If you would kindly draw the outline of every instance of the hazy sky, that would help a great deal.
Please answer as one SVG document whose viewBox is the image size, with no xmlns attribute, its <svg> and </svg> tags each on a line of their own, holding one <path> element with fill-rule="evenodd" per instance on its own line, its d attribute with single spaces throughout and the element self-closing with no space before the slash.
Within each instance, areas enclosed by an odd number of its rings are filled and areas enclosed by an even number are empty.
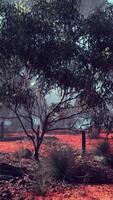
<svg viewBox="0 0 113 200">
<path fill-rule="evenodd" d="M 113 3 L 113 0 L 108 0 L 108 2 Z"/>
</svg>

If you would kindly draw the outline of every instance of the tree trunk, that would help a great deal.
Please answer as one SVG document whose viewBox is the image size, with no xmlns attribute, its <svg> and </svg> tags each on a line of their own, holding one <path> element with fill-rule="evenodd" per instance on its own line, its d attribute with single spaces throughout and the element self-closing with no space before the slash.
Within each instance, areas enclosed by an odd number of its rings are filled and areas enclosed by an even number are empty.
<svg viewBox="0 0 113 200">
<path fill-rule="evenodd" d="M 86 152 L 86 135 L 85 131 L 82 131 L 82 154 L 83 156 Z"/>
<path fill-rule="evenodd" d="M 39 157 L 38 148 L 35 147 L 34 157 L 36 161 L 39 161 Z"/>
</svg>

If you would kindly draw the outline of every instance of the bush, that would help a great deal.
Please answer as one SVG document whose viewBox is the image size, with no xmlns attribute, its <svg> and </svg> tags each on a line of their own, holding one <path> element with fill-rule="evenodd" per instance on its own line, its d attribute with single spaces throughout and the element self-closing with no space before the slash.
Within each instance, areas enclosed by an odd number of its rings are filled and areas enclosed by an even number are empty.
<svg viewBox="0 0 113 200">
<path fill-rule="evenodd" d="M 77 160 L 75 164 L 75 171 L 73 171 L 71 172 L 71 176 L 68 180 L 69 183 L 78 184 L 76 183 L 82 184 L 80 183 L 87 184 L 97 184 L 108 183 L 112 183 L 113 181 L 113 175 L 111 176 L 109 178 L 109 171 L 107 170 L 107 166 L 106 168 L 101 165 L 99 165 L 98 161 L 97 163 L 93 161 L 90 160 L 90 158 L 88 162 L 86 159 L 87 158 L 81 158 L 81 160 Z M 112 173 L 113 174 L 113 170 Z"/>
<path fill-rule="evenodd" d="M 75 184 L 80 183 L 78 184 L 84 183 L 84 184 L 88 183 L 93 184 L 108 183 L 112 182 L 113 177 L 108 177 L 108 174 L 105 167 L 101 165 L 98 161 L 92 160 L 92 156 L 91 158 L 88 154 L 83 157 L 71 148 L 67 146 L 60 146 L 58 147 L 53 151 L 50 156 L 50 165 L 53 177 L 57 180 L 64 181 L 71 184 Z"/>
<path fill-rule="evenodd" d="M 87 184 L 97 184 L 106 183 L 110 182 L 110 180 L 107 175 L 106 169 L 102 166 L 98 164 L 100 163 L 96 163 L 89 158 L 89 160 L 88 160 L 85 158 L 81 158 L 81 159 L 76 161 L 74 169 L 75 170 L 71 172 L 70 177 L 68 180 L 69 183 L 77 184 L 77 183 L 81 184 L 81 183 L 85 184 L 89 183 Z"/>
<path fill-rule="evenodd" d="M 97 147 L 95 151 L 95 154 L 98 156 L 94 156 L 98 158 L 96 160 L 100 161 L 104 166 L 108 166 L 112 168 L 113 168 L 113 153 L 112 155 L 110 145 L 107 141 L 103 141 L 105 142 L 100 143 Z"/>
<path fill-rule="evenodd" d="M 93 163 L 92 165 L 86 166 L 88 167 L 87 174 L 88 183 L 93 184 L 104 184 L 107 183 L 105 184 L 110 183 L 112 182 L 112 179 L 108 177 L 108 175 L 107 171 L 104 167 L 96 165 L 96 167 Z"/>
<path fill-rule="evenodd" d="M 109 145 L 108 140 L 107 142 L 106 140 L 102 142 L 97 145 L 95 152 L 96 155 L 103 155 L 104 156 L 109 155 L 110 151 L 110 143 Z"/>
<path fill-rule="evenodd" d="M 52 175 L 55 179 L 60 180 L 66 180 L 70 179 L 72 173 L 75 169 L 74 170 L 75 165 L 76 153 L 72 148 L 66 145 L 64 146 L 58 145 L 58 146 L 54 148 L 52 152 L 50 154 L 50 166 Z"/>
<path fill-rule="evenodd" d="M 32 153 L 29 149 L 25 148 L 22 149 L 15 153 L 15 157 L 21 159 L 23 158 L 30 159 L 32 158 Z"/>
</svg>

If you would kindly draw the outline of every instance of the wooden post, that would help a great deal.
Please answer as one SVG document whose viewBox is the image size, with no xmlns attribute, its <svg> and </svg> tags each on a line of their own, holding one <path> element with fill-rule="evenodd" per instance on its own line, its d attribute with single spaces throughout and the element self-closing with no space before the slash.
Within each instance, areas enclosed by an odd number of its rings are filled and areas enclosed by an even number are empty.
<svg viewBox="0 0 113 200">
<path fill-rule="evenodd" d="M 4 120 L 3 122 L 2 120 L 1 125 L 0 138 L 1 139 L 5 138 L 4 137 Z"/>
<path fill-rule="evenodd" d="M 84 129 L 82 132 L 82 154 L 83 156 L 86 152 L 86 135 Z"/>
</svg>

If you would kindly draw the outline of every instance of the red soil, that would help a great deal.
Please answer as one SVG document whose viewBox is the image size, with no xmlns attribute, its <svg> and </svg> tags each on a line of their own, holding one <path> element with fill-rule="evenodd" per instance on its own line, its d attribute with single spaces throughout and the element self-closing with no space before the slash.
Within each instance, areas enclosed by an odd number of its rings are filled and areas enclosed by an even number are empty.
<svg viewBox="0 0 113 200">
<path fill-rule="evenodd" d="M 58 134 L 60 135 L 55 135 L 59 140 L 62 144 L 63 143 L 70 145 L 75 148 L 80 149 L 81 149 L 82 144 L 81 143 L 81 134 L 77 135 L 73 135 L 65 134 L 66 135 L 60 134 L 62 135 Z M 104 141 L 105 137 L 106 139 L 106 134 L 102 134 L 97 138 L 99 139 L 89 139 L 89 137 L 86 137 L 86 144 L 87 150 L 95 148 L 96 145 L 101 142 Z M 113 148 L 113 140 L 112 136 L 113 138 L 112 134 L 109 134 L 108 139 L 109 143 L 111 144 L 111 148 Z"/>
<path fill-rule="evenodd" d="M 33 146 L 31 141 L 25 140 L 19 140 L 15 141 L 6 141 L 8 142 L 4 141 L 0 142 L 0 152 L 3 152 L 12 153 L 16 151 L 17 151 L 22 148 L 26 148 L 33 149 Z M 77 149 L 81 149 L 81 134 L 76 135 L 68 134 L 54 134 L 49 135 L 45 135 L 48 136 L 55 136 L 58 140 L 61 144 L 62 143 L 72 146 L 72 147 Z M 96 145 L 101 142 L 106 138 L 106 135 L 105 134 L 101 134 L 98 138 L 99 139 L 89 139 L 87 136 L 86 143 L 87 150 L 95 148 Z M 110 145 L 111 143 L 111 148 L 113 148 L 113 137 L 111 133 L 108 138 Z M 45 145 L 42 144 L 42 147 L 41 148 L 43 153 Z M 18 134 L 19 133 L 15 134 L 17 136 Z M 14 135 L 13 133 L 12 136 Z M 20 137 L 20 134 L 19 135 Z"/>
<path fill-rule="evenodd" d="M 55 192 L 53 193 L 48 193 L 45 197 L 41 198 L 43 197 L 35 197 L 35 200 L 113 200 L 113 185 L 104 185 L 92 186 L 88 185 L 86 186 L 80 185 L 82 186 L 71 188 L 65 188 L 64 190 Z"/>
<path fill-rule="evenodd" d="M 70 188 L 66 187 L 65 189 L 53 192 L 48 192 L 46 196 L 42 198 L 42 197 L 37 196 L 36 195 L 35 200 L 77 200 L 113 200 L 113 185 L 104 185 L 92 186 L 88 185 L 86 186 L 80 185 L 82 186 L 76 186 L 72 188 L 68 187 Z M 8 152 L 6 153 L 18 151 L 21 148 L 28 148 L 32 149 L 33 147 L 30 141 L 24 140 L 25 141 L 7 142 L 0 142 L 0 152 Z M 75 148 L 77 148 L 81 149 L 81 135 L 77 135 L 61 134 L 63 135 L 57 134 L 59 135 L 50 135 L 57 137 L 60 142 L 63 143 L 70 145 Z M 97 144 L 105 139 L 105 135 L 103 134 L 98 138 L 100 139 L 91 139 L 87 138 L 87 148 L 88 150 L 95 147 Z M 113 142 L 112 135 L 109 135 L 109 141 L 111 144 L 112 149 L 113 147 Z M 29 195 L 26 198 L 26 200 L 32 200 L 31 194 L 27 194 Z M 43 153 L 45 150 L 45 145 L 42 145 L 41 152 Z"/>
</svg>

